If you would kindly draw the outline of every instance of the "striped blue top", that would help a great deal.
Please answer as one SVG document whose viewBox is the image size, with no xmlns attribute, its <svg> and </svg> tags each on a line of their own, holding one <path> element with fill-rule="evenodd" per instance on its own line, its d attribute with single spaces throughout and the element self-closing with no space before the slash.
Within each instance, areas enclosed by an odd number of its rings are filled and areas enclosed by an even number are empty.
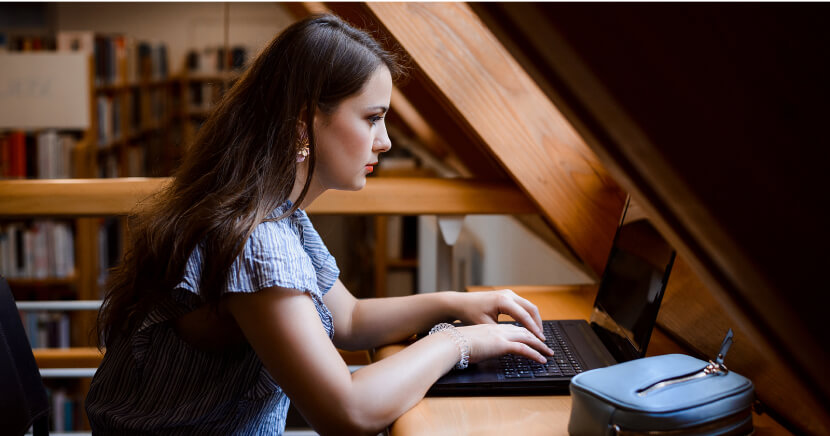
<svg viewBox="0 0 830 436">
<path fill-rule="evenodd" d="M 135 335 L 107 346 L 106 354 L 92 381 L 86 401 L 86 408 L 93 432 L 97 434 L 163 434 L 238 435 L 283 434 L 289 400 L 264 367 L 249 344 L 245 343 L 231 350 L 212 352 L 198 350 L 179 338 L 173 329 L 171 320 L 203 305 L 199 290 L 202 261 L 202 248 L 197 248 L 190 257 L 182 281 L 173 292 L 174 303 L 157 308 L 147 316 Z M 299 210 L 281 221 L 265 221 L 257 226 L 230 270 L 226 292 L 255 292 L 261 289 L 276 286 L 308 292 L 313 300 L 322 323 L 329 335 L 333 337 L 332 317 L 322 299 L 338 278 L 339 269 L 304 211 Z M 287 202 L 267 216 L 275 219 L 289 209 L 292 203 Z"/>
</svg>

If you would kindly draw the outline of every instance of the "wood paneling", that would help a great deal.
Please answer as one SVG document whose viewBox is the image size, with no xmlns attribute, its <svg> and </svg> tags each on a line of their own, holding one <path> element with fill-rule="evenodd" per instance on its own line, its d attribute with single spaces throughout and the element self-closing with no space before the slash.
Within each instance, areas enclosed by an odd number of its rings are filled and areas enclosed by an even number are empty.
<svg viewBox="0 0 830 436">
<path fill-rule="evenodd" d="M 537 210 L 521 191 L 505 182 L 491 182 L 460 179 L 416 178 L 369 178 L 364 189 L 357 191 L 326 191 L 306 210 L 311 214 L 344 214 L 361 215 L 382 214 L 405 215 L 432 214 L 535 214 Z M 125 178 L 121 179 L 85 179 L 0 181 L 0 216 L 11 217 L 50 216 L 99 216 L 127 214 L 143 201 L 163 187 L 170 180 L 163 178 Z"/>
<path fill-rule="evenodd" d="M 830 65 L 822 55 L 830 41 L 823 19 L 830 10 L 829 5 L 675 4 L 482 4 L 476 8 L 511 46 L 545 92 L 570 119 L 615 178 L 633 196 L 638 199 L 658 229 L 676 247 L 700 283 L 712 293 L 709 304 L 753 328 L 743 330 L 764 357 L 778 359 L 800 385 L 791 392 L 768 390 L 764 376 L 757 380 L 761 397 L 782 396 L 778 412 L 788 416 L 791 424 L 809 433 L 827 427 L 828 413 L 817 408 L 802 414 L 788 403 L 800 403 L 796 391 L 812 396 L 806 404 L 827 404 L 830 399 L 830 377 L 828 373 L 830 332 L 824 323 L 827 302 L 823 272 L 829 261 L 830 232 L 825 229 L 830 218 L 822 199 L 826 197 L 826 162 L 830 159 L 824 127 Z M 693 322 L 676 331 L 683 339 L 695 339 Z"/>
<path fill-rule="evenodd" d="M 462 126 L 475 133 L 539 208 L 565 242 L 596 274 L 603 270 L 624 199 L 624 194 L 614 182 L 582 139 L 527 74 L 465 4 L 401 3 L 369 3 L 368 7 L 377 19 L 405 50 L 443 97 L 445 102 L 458 116 Z"/>
<path fill-rule="evenodd" d="M 658 316 L 658 325 L 671 334 L 701 358 L 711 359 L 717 354 L 726 331 L 732 327 L 735 337 L 725 361 L 727 367 L 751 379 L 756 386 L 756 395 L 769 410 L 791 422 L 798 423 L 812 434 L 830 434 L 830 422 L 820 417 L 827 413 L 795 375 L 788 363 L 788 359 L 775 353 L 762 338 L 761 332 L 738 310 L 727 310 L 728 306 L 720 303 L 707 286 L 701 281 L 682 256 L 677 256 Z"/>
</svg>

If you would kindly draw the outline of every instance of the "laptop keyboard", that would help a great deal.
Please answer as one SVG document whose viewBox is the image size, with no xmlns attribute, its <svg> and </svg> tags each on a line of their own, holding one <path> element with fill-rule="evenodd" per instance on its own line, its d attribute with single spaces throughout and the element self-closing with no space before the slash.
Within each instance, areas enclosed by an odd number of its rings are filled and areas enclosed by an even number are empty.
<svg viewBox="0 0 830 436">
<path fill-rule="evenodd" d="M 525 378 L 573 376 L 583 371 L 579 363 L 564 340 L 558 325 L 553 322 L 543 322 L 543 331 L 546 339 L 546 343 L 554 352 L 554 356 L 547 358 L 547 364 L 542 364 L 524 357 L 509 354 L 500 357 L 500 368 L 503 378 Z"/>
</svg>

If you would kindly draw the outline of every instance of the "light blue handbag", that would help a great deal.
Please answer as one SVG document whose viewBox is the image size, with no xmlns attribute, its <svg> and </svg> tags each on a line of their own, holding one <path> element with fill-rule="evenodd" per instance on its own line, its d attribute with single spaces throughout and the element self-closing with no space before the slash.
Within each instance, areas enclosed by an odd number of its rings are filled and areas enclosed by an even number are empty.
<svg viewBox="0 0 830 436">
<path fill-rule="evenodd" d="M 722 361 L 732 341 L 732 333 L 730 329 L 717 358 L 709 363 L 687 355 L 673 354 L 643 358 L 581 373 L 572 379 L 570 389 L 573 403 L 568 430 L 571 435 L 621 435 L 632 434 L 679 435 L 741 435 L 753 432 L 751 408 L 754 398 L 754 387 L 750 380 L 726 368 Z"/>
</svg>

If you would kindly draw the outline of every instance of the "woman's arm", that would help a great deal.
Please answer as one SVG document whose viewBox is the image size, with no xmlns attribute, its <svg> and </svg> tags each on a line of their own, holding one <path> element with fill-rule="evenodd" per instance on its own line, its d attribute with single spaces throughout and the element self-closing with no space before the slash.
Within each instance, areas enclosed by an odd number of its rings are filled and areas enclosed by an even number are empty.
<svg viewBox="0 0 830 436">
<path fill-rule="evenodd" d="M 335 330 L 335 346 L 349 350 L 359 350 L 402 341 L 416 333 L 425 331 L 440 322 L 459 320 L 471 324 L 496 323 L 500 313 L 508 314 L 521 323 L 538 337 L 544 340 L 538 309 L 531 303 L 508 290 L 476 293 L 441 292 L 387 298 L 355 299 L 338 279 L 323 299 L 333 315 Z"/>
<path fill-rule="evenodd" d="M 422 339 L 393 356 L 365 367 L 351 374 L 324 329 L 309 295 L 296 290 L 277 288 L 268 288 L 252 294 L 233 294 L 226 297 L 225 303 L 249 342 L 269 372 L 315 430 L 323 434 L 376 434 L 419 401 L 433 383 L 459 360 L 459 350 L 448 333 L 435 334 Z M 524 329 L 506 325 L 481 325 L 458 328 L 471 342 L 471 363 L 507 353 L 521 354 L 538 361 L 545 361 L 539 351 L 551 354 L 544 344 Z"/>
</svg>

